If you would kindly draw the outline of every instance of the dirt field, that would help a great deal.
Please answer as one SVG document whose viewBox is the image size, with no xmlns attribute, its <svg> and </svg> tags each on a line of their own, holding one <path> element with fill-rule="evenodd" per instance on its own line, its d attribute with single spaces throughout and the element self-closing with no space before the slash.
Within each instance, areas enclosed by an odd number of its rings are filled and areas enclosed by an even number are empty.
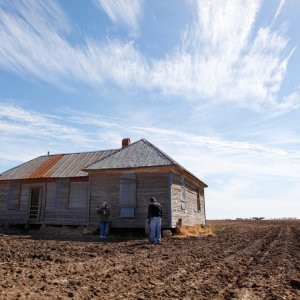
<svg viewBox="0 0 300 300">
<path fill-rule="evenodd" d="M 284 221 L 251 221 L 247 222 L 227 222 L 211 223 L 210 226 L 221 225 L 225 229 L 215 236 L 190 238 L 174 237 L 164 238 L 161 245 L 148 245 L 146 238 L 125 238 L 111 237 L 100 243 L 96 235 L 88 234 L 79 236 L 67 230 L 65 235 L 69 240 L 60 240 L 59 231 L 64 229 L 59 228 L 54 232 L 48 229 L 12 235 L 2 229 L 0 233 L 0 299 L 123 299 L 272 299 L 300 299 L 300 222 Z"/>
</svg>

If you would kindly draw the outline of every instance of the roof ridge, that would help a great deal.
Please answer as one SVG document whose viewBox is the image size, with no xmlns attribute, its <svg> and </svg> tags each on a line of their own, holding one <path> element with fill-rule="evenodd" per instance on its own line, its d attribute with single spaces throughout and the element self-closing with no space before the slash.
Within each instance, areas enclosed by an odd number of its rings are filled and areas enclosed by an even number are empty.
<svg viewBox="0 0 300 300">
<path fill-rule="evenodd" d="M 76 152 L 60 153 L 45 155 L 41 155 L 35 158 L 43 157 L 47 157 L 59 155 L 64 155 L 81 154 L 93 153 L 102 152 L 113 151 L 117 151 L 119 148 L 115 149 L 110 149 L 100 150 L 88 151 Z"/>
</svg>

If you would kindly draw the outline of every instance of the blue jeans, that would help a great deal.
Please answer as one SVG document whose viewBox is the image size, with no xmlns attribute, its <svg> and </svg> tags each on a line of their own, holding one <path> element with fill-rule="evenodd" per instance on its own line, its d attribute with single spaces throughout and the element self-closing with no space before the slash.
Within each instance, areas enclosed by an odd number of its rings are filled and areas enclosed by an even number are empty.
<svg viewBox="0 0 300 300">
<path fill-rule="evenodd" d="M 152 217 L 150 221 L 150 231 L 151 229 L 150 236 L 150 242 L 153 243 L 160 243 L 161 239 L 161 217 Z"/>
<path fill-rule="evenodd" d="M 109 222 L 101 222 L 100 225 L 100 238 L 101 236 L 103 237 L 107 236 L 106 235 Z"/>
</svg>

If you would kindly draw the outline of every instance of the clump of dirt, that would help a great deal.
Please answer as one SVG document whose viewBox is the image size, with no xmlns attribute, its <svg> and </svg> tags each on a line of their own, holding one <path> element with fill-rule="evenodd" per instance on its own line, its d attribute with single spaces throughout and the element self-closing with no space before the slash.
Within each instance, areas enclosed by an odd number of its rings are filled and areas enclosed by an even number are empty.
<svg viewBox="0 0 300 300">
<path fill-rule="evenodd" d="M 217 234 L 209 236 L 201 235 L 190 237 L 164 237 L 161 245 L 149 245 L 147 238 L 130 236 L 111 236 L 102 241 L 94 234 L 77 234 L 65 228 L 65 239 L 58 227 L 55 234 L 48 229 L 11 233 L 0 231 L 0 299 L 171 299 L 300 299 L 300 222 L 251 221 L 221 222 L 208 224 L 212 227 L 218 226 L 222 229 Z"/>
</svg>

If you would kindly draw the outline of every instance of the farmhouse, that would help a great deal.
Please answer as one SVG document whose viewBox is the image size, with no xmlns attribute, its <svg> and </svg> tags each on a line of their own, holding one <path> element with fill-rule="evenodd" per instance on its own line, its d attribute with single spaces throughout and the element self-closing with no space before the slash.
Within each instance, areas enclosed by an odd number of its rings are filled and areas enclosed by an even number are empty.
<svg viewBox="0 0 300 300">
<path fill-rule="evenodd" d="M 119 149 L 90 152 L 47 155 L 38 157 L 1 174 L 0 179 L 0 223 L 25 224 L 72 225 L 97 226 L 98 222 L 96 211 L 97 204 L 107 201 L 111 209 L 111 227 L 120 228 L 144 228 L 150 196 L 155 196 L 162 205 L 164 215 L 162 222 L 162 228 L 174 228 L 178 224 L 186 225 L 205 224 L 205 203 L 204 190 L 207 185 L 155 146 L 145 139 L 133 143 L 127 138 L 122 140 L 122 147 Z"/>
</svg>

